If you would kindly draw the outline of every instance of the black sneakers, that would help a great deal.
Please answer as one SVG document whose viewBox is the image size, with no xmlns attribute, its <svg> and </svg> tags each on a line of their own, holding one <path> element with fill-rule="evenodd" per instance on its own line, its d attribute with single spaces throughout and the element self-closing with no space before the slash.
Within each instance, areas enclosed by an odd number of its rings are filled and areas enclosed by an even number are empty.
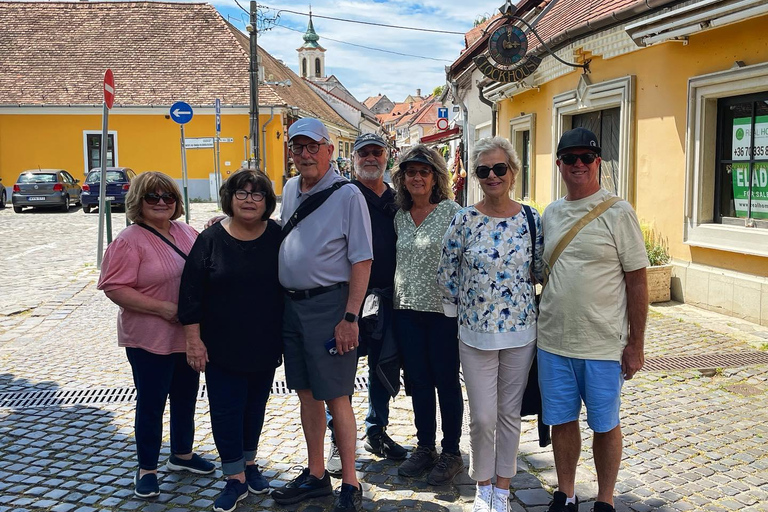
<svg viewBox="0 0 768 512">
<path fill-rule="evenodd" d="M 144 498 L 150 498 L 159 496 L 160 492 L 156 473 L 148 473 L 140 478 L 140 469 L 136 471 L 134 479 L 135 488 L 134 493 L 137 497 Z"/>
<path fill-rule="evenodd" d="M 576 504 L 572 503 L 566 504 L 567 496 L 566 494 L 560 491 L 555 491 L 553 495 L 553 499 L 550 503 L 547 512 L 578 512 L 579 504 L 578 497 L 576 497 Z M 596 508 L 593 510 L 598 511 L 598 509 Z"/>
<path fill-rule="evenodd" d="M 186 471 L 198 474 L 209 474 L 215 472 L 215 465 L 199 456 L 198 454 L 194 453 L 191 459 L 187 460 L 181 459 L 173 454 L 171 454 L 166 465 L 167 469 L 173 471 Z"/>
<path fill-rule="evenodd" d="M 592 509 L 593 512 L 616 512 L 614 507 L 611 505 L 605 502 L 596 501 Z"/>
<path fill-rule="evenodd" d="M 309 473 L 309 468 L 304 468 L 298 476 L 281 488 L 275 489 L 271 495 L 275 502 L 282 505 L 287 505 L 297 503 L 309 498 L 325 496 L 332 494 L 332 488 L 330 480 L 330 476 L 326 470 L 321 480 Z"/>
<path fill-rule="evenodd" d="M 392 460 L 404 460 L 407 455 L 407 450 L 390 438 L 384 430 L 367 434 L 367 439 L 364 446 L 367 451 L 376 455 Z"/>
<path fill-rule="evenodd" d="M 435 466 L 430 472 L 427 478 L 427 483 L 431 485 L 438 486 L 450 484 L 455 476 L 464 468 L 463 460 L 460 454 L 454 454 L 442 452 L 439 457 Z"/>
<path fill-rule="evenodd" d="M 410 457 L 401 464 L 398 469 L 398 475 L 406 477 L 416 477 L 420 475 L 426 470 L 434 466 L 438 459 L 438 455 L 435 448 L 430 448 L 423 446 L 419 446 L 411 453 Z"/>
<path fill-rule="evenodd" d="M 362 489 L 350 484 L 342 483 L 339 494 L 336 499 L 334 506 L 333 512 L 360 512 L 362 505 Z"/>
</svg>

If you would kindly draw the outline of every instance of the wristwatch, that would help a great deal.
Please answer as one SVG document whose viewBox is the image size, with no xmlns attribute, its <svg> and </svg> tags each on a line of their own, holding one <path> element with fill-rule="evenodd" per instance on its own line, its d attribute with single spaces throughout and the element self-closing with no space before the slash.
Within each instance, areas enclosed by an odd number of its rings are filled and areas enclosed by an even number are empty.
<svg viewBox="0 0 768 512">
<path fill-rule="evenodd" d="M 344 316 L 344 320 L 350 322 L 357 322 L 359 318 L 359 316 L 350 312 L 346 312 Z"/>
</svg>

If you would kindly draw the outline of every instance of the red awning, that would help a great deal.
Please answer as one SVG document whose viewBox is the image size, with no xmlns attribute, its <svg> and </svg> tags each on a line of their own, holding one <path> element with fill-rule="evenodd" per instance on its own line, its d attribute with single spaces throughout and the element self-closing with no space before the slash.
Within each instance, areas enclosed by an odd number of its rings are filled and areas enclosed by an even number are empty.
<svg viewBox="0 0 768 512">
<path fill-rule="evenodd" d="M 420 139 L 420 143 L 425 144 L 432 144 L 445 142 L 461 137 L 461 128 L 458 126 L 454 127 L 454 128 L 423 137 Z"/>
</svg>

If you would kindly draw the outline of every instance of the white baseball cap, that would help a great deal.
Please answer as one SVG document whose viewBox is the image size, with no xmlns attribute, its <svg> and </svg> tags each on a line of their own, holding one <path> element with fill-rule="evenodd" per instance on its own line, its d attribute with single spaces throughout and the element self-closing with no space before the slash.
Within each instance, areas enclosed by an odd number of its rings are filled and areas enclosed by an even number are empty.
<svg viewBox="0 0 768 512">
<path fill-rule="evenodd" d="M 330 141 L 330 137 L 327 129 L 321 121 L 315 118 L 302 118 L 290 125 L 288 132 L 289 141 L 298 136 L 306 136 L 318 142 L 322 140 Z"/>
</svg>

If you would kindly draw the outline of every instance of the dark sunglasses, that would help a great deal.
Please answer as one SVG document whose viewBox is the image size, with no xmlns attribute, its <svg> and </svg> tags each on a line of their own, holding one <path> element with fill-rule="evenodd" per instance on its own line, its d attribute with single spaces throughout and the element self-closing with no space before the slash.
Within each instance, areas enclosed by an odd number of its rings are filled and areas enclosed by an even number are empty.
<svg viewBox="0 0 768 512">
<path fill-rule="evenodd" d="M 416 176 L 417 174 L 421 176 L 423 178 L 427 178 L 433 171 L 430 169 L 406 169 L 405 172 L 406 176 L 412 178 Z"/>
<path fill-rule="evenodd" d="M 597 159 L 598 155 L 594 153 L 587 153 L 583 154 L 564 154 L 559 157 L 560 160 L 567 165 L 574 165 L 579 159 L 586 165 L 593 163 Z"/>
<path fill-rule="evenodd" d="M 384 148 L 376 148 L 374 149 L 369 150 L 363 149 L 359 150 L 355 153 L 360 157 L 365 158 L 371 154 L 377 158 L 382 156 L 384 152 Z"/>
<path fill-rule="evenodd" d="M 143 196 L 143 200 L 150 205 L 157 205 L 161 198 L 166 205 L 173 205 L 177 200 L 176 194 L 164 193 L 160 195 L 156 193 L 148 193 Z"/>
<path fill-rule="evenodd" d="M 492 167 L 482 165 L 477 167 L 475 171 L 477 177 L 481 179 L 485 179 L 489 177 L 491 170 L 496 177 L 500 177 L 504 176 L 507 172 L 509 168 L 506 163 L 501 162 L 493 165 Z"/>
</svg>

